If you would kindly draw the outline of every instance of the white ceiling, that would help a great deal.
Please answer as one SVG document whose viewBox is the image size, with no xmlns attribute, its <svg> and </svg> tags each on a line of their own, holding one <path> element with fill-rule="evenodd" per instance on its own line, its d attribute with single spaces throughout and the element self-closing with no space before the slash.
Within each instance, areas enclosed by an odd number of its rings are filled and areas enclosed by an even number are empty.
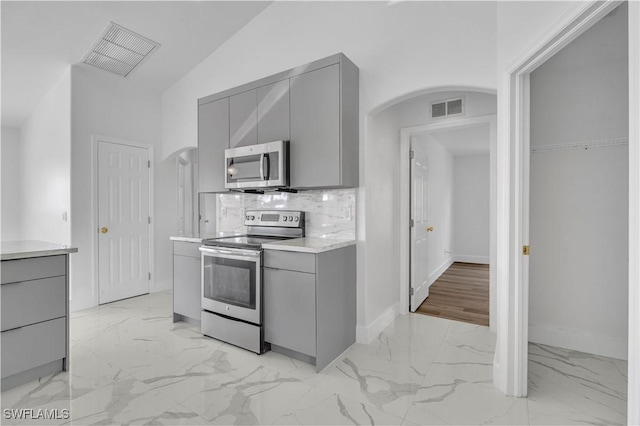
<svg viewBox="0 0 640 426">
<path fill-rule="evenodd" d="M 490 150 L 490 128 L 488 124 L 484 124 L 471 127 L 458 128 L 428 133 L 433 137 L 448 151 L 454 156 L 488 154 Z"/>
<path fill-rule="evenodd" d="M 73 1 L 63 2 L 1 1 L 2 126 L 19 127 L 69 66 L 80 62 L 110 21 L 114 22 L 161 44 L 160 48 L 129 75 L 128 80 L 159 92 L 164 91 L 203 60 L 270 4 L 270 1 Z"/>
</svg>

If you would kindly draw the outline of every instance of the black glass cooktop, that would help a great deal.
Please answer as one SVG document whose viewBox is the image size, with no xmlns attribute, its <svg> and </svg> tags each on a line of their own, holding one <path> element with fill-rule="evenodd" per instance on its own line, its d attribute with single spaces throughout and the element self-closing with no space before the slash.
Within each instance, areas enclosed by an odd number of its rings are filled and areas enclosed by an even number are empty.
<svg viewBox="0 0 640 426">
<path fill-rule="evenodd" d="M 206 239 L 202 241 L 203 245 L 221 247 L 240 248 L 261 249 L 262 244 L 280 241 L 292 238 L 290 237 L 275 237 L 261 236 L 241 235 L 239 236 L 222 237 L 216 238 Z"/>
</svg>

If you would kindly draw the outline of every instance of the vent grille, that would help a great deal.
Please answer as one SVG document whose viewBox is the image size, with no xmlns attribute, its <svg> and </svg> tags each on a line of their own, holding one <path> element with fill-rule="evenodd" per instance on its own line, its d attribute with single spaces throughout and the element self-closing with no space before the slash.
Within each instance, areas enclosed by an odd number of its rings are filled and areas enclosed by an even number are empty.
<svg viewBox="0 0 640 426">
<path fill-rule="evenodd" d="M 96 42 L 91 50 L 86 56 L 82 62 L 101 69 L 121 76 L 126 77 L 150 54 L 161 45 L 123 27 L 111 22 L 104 31 L 100 39 Z"/>
<path fill-rule="evenodd" d="M 444 101 L 439 101 L 431 104 L 431 118 L 439 118 L 454 115 L 459 115 L 464 113 L 464 104 L 462 98 L 453 99 Z"/>
</svg>

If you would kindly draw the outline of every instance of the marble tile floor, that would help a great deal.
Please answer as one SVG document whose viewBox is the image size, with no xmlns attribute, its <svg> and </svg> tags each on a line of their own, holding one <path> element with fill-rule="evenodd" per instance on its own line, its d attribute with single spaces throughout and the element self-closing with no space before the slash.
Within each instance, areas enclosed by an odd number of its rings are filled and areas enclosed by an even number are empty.
<svg viewBox="0 0 640 426">
<path fill-rule="evenodd" d="M 626 362 L 535 344 L 530 345 L 530 398 L 522 399 L 505 397 L 491 384 L 494 337 L 486 327 L 415 314 L 401 316 L 370 345 L 356 344 L 319 375 L 310 365 L 270 352 L 260 356 L 201 335 L 197 327 L 171 321 L 171 292 L 161 292 L 113 303 L 71 314 L 71 369 L 1 393 L 2 424 L 64 424 L 79 425 L 100 424 L 181 425 L 219 424 L 328 425 L 527 424 L 624 424 L 626 408 Z M 27 420 L 7 419 L 4 410 L 21 408 L 69 410 L 70 418 Z"/>
</svg>

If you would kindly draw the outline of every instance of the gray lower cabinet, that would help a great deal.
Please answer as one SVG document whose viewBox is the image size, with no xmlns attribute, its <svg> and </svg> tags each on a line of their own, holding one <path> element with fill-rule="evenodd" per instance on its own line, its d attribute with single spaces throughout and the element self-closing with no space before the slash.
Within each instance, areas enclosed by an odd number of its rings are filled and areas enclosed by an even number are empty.
<svg viewBox="0 0 640 426">
<path fill-rule="evenodd" d="M 2 391 L 40 377 L 68 367 L 68 254 L 59 255 L 7 260 L 2 260 L 0 293 L 1 307 L 1 365 Z"/>
<path fill-rule="evenodd" d="M 201 243 L 177 241 L 173 241 L 174 249 L 173 264 L 174 268 L 173 279 L 173 304 L 174 322 L 180 320 L 185 320 L 192 322 L 199 323 L 201 316 L 201 282 L 200 278 L 201 272 L 201 261 L 199 249 Z"/>
<path fill-rule="evenodd" d="M 272 345 L 272 350 L 284 353 L 315 364 L 319 372 L 355 342 L 356 316 L 356 253 L 355 246 L 349 246 L 316 254 L 273 250 L 264 250 L 264 313 L 265 341 Z"/>
<path fill-rule="evenodd" d="M 316 278 L 315 274 L 294 271 L 264 268 L 264 281 L 265 285 L 264 308 L 265 341 L 314 357 L 316 353 L 316 327 L 315 282 Z"/>
<path fill-rule="evenodd" d="M 225 176 L 226 166 L 224 160 L 225 149 L 229 148 L 229 98 L 225 98 L 198 106 L 198 192 L 219 192 L 224 191 Z"/>
</svg>

